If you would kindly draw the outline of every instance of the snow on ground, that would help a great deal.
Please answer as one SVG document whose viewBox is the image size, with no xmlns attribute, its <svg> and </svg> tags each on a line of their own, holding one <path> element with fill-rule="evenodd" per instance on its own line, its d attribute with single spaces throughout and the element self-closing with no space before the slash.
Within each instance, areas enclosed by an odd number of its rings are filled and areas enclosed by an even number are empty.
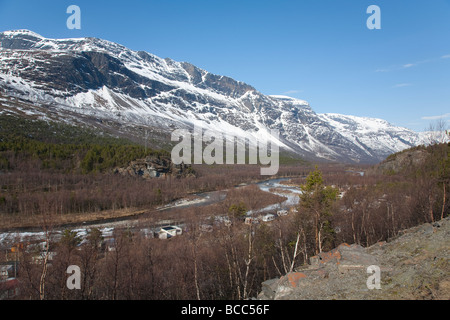
<svg viewBox="0 0 450 320">
<path fill-rule="evenodd" d="M 267 212 L 275 211 L 288 208 L 297 205 L 299 202 L 299 196 L 301 193 L 300 189 L 294 187 L 285 185 L 280 183 L 282 181 L 289 180 L 285 178 L 270 180 L 266 182 L 259 183 L 258 186 L 262 191 L 269 192 L 273 194 L 277 195 L 288 198 L 280 204 L 273 204 L 258 210 L 254 211 L 248 211 L 246 215 L 252 215 Z M 284 192 L 277 192 L 276 189 L 280 190 L 280 189 Z"/>
<path fill-rule="evenodd" d="M 259 210 L 254 213 L 260 213 L 288 208 L 297 204 L 299 200 L 298 196 L 301 192 L 297 188 L 281 184 L 280 182 L 289 179 L 283 178 L 278 179 L 273 179 L 257 184 L 262 191 L 270 192 L 288 198 L 280 204 L 274 204 Z M 46 240 L 44 231 L 19 231 L 17 232 L 0 232 L 0 247 L 7 247 L 19 242 L 38 242 Z M 104 238 L 109 238 L 113 236 L 113 233 L 116 228 L 131 227 L 138 222 L 134 219 L 119 221 L 106 223 L 102 223 L 91 225 L 84 227 L 79 227 L 70 230 L 78 232 L 77 233 L 84 241 L 89 230 L 93 228 L 97 228 L 101 231 Z M 164 210 L 176 208 L 183 208 L 198 205 L 217 202 L 224 199 L 223 194 L 222 196 L 216 192 L 210 192 L 203 194 L 199 194 L 197 198 L 181 199 L 167 205 L 159 207 L 158 210 Z M 53 232 L 52 237 L 58 239 L 65 228 Z M 273 188 L 280 189 L 288 193 L 274 191 Z M 141 232 L 148 232 L 149 228 L 142 228 Z M 252 212 L 247 213 L 252 215 Z"/>
<path fill-rule="evenodd" d="M 203 198 L 187 199 L 181 199 L 163 206 L 158 207 L 157 210 L 164 210 L 174 208 L 178 208 L 183 207 L 190 206 L 207 202 L 209 199 L 208 195 L 207 197 Z"/>
</svg>

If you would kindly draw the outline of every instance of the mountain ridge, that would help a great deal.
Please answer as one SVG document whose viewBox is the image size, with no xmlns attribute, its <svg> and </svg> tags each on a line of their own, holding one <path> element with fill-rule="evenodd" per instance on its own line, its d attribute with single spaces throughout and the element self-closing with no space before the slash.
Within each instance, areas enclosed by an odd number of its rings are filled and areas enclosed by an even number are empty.
<svg viewBox="0 0 450 320">
<path fill-rule="evenodd" d="M 143 51 L 135 51 L 113 42 L 97 38 L 49 39 L 28 30 L 0 32 L 0 85 L 4 98 L 10 102 L 10 97 L 20 98 L 35 104 L 46 105 L 54 109 L 54 116 L 64 119 L 67 112 L 75 117 L 98 119 L 104 123 L 115 122 L 119 126 L 149 128 L 165 136 L 177 128 L 191 128 L 195 125 L 220 132 L 231 132 L 252 141 L 261 136 L 268 137 L 272 143 L 276 143 L 283 149 L 310 160 L 338 161 L 357 163 L 374 163 L 384 159 L 390 154 L 423 143 L 421 135 L 410 130 L 393 126 L 384 120 L 334 114 L 316 114 L 307 101 L 279 95 L 264 95 L 248 84 L 231 78 L 210 73 L 187 62 L 178 62 L 168 58 L 163 59 Z M 270 132 L 273 128 L 280 131 L 280 140 L 271 137 Z M 36 111 L 28 109 L 28 114 Z M 141 130 L 134 134 L 143 134 Z"/>
</svg>

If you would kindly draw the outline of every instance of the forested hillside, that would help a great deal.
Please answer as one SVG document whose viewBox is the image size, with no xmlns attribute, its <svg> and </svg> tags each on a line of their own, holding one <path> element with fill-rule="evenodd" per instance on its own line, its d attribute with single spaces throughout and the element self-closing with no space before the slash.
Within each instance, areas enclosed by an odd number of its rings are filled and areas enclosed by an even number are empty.
<svg viewBox="0 0 450 320">
<path fill-rule="evenodd" d="M 14 171 L 26 162 L 34 161 L 38 169 L 53 169 L 57 171 L 67 173 L 74 172 L 87 173 L 104 172 L 118 166 L 126 165 L 129 161 L 147 156 L 168 156 L 169 152 L 151 150 L 147 150 L 143 147 L 125 139 L 114 137 L 101 133 L 97 133 L 90 129 L 85 129 L 61 123 L 49 122 L 41 120 L 34 120 L 5 115 L 0 115 L 0 170 Z"/>
<path fill-rule="evenodd" d="M 148 210 L 195 192 L 222 189 L 245 182 L 260 179 L 260 166 L 197 166 L 194 176 L 180 179 L 176 173 L 171 174 L 171 164 L 170 153 L 165 150 L 154 150 L 125 139 L 113 136 L 87 128 L 77 127 L 66 124 L 1 114 L 0 119 L 0 215 L 2 219 L 1 228 L 32 226 L 40 226 L 42 214 L 49 214 L 65 221 L 88 221 L 96 218 L 95 213 L 105 212 L 104 216 L 132 215 L 134 210 L 141 209 Z M 126 170 L 137 159 L 159 162 L 167 163 L 168 175 L 164 178 L 145 180 L 137 175 L 117 174 Z M 279 174 L 292 174 L 296 171 L 290 167 L 281 169 Z M 286 162 L 296 163 L 295 159 L 285 156 Z M 194 170 L 189 168 L 188 172 L 193 174 Z"/>
</svg>

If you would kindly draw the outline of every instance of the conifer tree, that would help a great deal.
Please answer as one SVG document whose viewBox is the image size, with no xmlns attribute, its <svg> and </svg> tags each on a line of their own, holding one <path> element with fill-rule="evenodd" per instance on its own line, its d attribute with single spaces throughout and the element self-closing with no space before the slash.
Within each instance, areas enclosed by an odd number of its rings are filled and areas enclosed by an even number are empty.
<svg viewBox="0 0 450 320">
<path fill-rule="evenodd" d="M 337 199 L 338 193 L 337 189 L 329 186 L 325 186 L 324 183 L 321 171 L 316 166 L 314 171 L 310 172 L 306 180 L 306 183 L 300 186 L 302 193 L 300 196 L 300 212 L 309 217 L 313 220 L 315 244 L 315 250 L 316 254 L 323 251 L 324 244 L 328 241 L 332 241 L 332 237 L 334 232 L 332 228 L 330 219 L 332 215 L 332 208 Z"/>
</svg>

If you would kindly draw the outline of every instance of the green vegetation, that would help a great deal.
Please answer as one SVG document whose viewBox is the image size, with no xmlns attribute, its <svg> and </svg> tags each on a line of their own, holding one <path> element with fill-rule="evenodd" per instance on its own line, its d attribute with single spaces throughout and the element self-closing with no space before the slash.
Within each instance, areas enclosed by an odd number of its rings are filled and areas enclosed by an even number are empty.
<svg viewBox="0 0 450 320">
<path fill-rule="evenodd" d="M 304 212 L 303 214 L 311 217 L 313 224 L 315 243 L 315 252 L 316 254 L 323 251 L 323 247 L 327 244 L 332 244 L 333 241 L 332 236 L 334 231 L 331 226 L 331 220 L 333 206 L 336 202 L 338 197 L 338 189 L 330 186 L 325 186 L 321 171 L 316 166 L 315 170 L 310 173 L 306 179 L 306 183 L 300 186 L 302 193 L 300 196 L 300 210 Z"/>
<path fill-rule="evenodd" d="M 241 201 L 238 205 L 235 204 L 231 205 L 228 211 L 231 216 L 232 217 L 237 219 L 245 217 L 246 214 L 248 210 L 245 204 Z"/>
<path fill-rule="evenodd" d="M 80 237 L 76 231 L 73 231 L 69 229 L 65 229 L 61 234 L 61 238 L 59 243 L 63 246 L 65 246 L 71 250 L 76 248 L 82 242 L 82 238 Z"/>
<path fill-rule="evenodd" d="M 118 166 L 123 166 L 132 160 L 149 156 L 157 157 L 169 154 L 165 151 L 147 150 L 142 146 L 123 139 L 97 133 L 90 129 L 85 129 L 58 123 L 26 119 L 5 115 L 0 115 L 0 170 L 13 170 L 20 160 L 26 161 L 37 160 L 41 169 L 52 169 L 64 172 L 71 172 L 76 171 L 86 174 L 106 171 Z"/>
<path fill-rule="evenodd" d="M 289 153 L 286 152 L 281 150 L 279 154 L 279 159 L 280 165 L 306 165 L 309 163 L 308 162 L 297 155 Z"/>
</svg>

